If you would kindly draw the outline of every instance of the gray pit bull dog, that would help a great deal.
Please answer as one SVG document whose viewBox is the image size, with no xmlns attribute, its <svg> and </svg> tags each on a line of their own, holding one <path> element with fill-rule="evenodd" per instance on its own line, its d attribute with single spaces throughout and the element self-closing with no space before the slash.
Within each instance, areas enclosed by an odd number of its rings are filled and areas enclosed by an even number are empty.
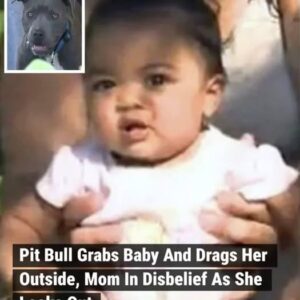
<svg viewBox="0 0 300 300">
<path fill-rule="evenodd" d="M 22 2 L 24 6 L 22 20 L 23 27 L 25 33 L 18 51 L 18 59 L 17 68 L 21 70 L 25 68 L 34 58 L 40 58 L 57 64 L 57 59 L 61 67 L 66 70 L 78 70 L 82 64 L 81 59 L 81 1 L 73 0 L 16 0 Z"/>
</svg>

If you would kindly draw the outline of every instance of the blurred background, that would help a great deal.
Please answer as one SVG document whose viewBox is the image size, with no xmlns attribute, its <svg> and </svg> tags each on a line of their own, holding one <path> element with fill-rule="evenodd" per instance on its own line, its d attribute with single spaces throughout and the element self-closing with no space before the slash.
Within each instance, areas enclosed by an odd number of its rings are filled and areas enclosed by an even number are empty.
<svg viewBox="0 0 300 300">
<path fill-rule="evenodd" d="M 21 2 L 17 1 L 13 1 L 9 0 L 8 2 L 7 0 L 8 16 L 8 28 L 9 34 L 8 34 L 10 38 L 7 41 L 8 52 L 7 59 L 7 69 L 12 70 L 16 70 L 17 68 L 17 51 L 20 44 L 21 44 L 23 32 L 24 32 L 22 26 L 21 22 L 22 8 L 23 4 Z"/>
<path fill-rule="evenodd" d="M 4 22 L 4 12 L 3 14 L 4 6 L 4 0 L 0 2 L 0 67 L 2 71 L 3 69 L 3 51 L 4 47 L 3 42 Z M 2 147 L 1 128 L 1 121 L 0 123 L 0 208 L 1 206 L 2 185 L 3 167 L 3 156 Z"/>
</svg>

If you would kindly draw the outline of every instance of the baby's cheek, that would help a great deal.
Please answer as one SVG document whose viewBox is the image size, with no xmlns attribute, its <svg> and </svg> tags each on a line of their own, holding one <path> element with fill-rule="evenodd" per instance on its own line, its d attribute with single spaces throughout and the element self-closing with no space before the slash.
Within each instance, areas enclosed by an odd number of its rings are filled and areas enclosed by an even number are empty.
<svg viewBox="0 0 300 300">
<path fill-rule="evenodd" d="M 110 144 L 109 143 L 115 139 L 116 139 L 117 132 L 117 119 L 115 115 L 109 111 L 107 112 L 109 113 L 103 113 L 102 111 L 97 114 L 96 112 L 94 115 L 93 121 L 94 127 L 94 129 L 98 137 L 100 137 L 102 142 L 106 143 Z"/>
</svg>

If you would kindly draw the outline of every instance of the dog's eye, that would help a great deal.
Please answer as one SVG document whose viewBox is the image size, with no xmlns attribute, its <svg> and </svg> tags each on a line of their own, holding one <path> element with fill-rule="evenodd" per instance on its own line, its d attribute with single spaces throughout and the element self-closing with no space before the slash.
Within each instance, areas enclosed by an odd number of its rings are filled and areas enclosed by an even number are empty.
<svg viewBox="0 0 300 300">
<path fill-rule="evenodd" d="M 52 11 L 51 14 L 52 19 L 56 20 L 57 19 L 59 18 L 59 14 L 55 12 Z"/>
<path fill-rule="evenodd" d="M 27 13 L 27 17 L 30 18 L 32 18 L 34 15 L 33 11 L 28 11 Z"/>
</svg>

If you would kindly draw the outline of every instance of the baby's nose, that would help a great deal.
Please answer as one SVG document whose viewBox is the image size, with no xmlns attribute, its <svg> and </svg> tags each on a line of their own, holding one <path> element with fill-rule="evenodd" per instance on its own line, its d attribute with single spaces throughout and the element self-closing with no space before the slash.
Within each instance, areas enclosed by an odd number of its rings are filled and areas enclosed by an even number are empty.
<svg viewBox="0 0 300 300">
<path fill-rule="evenodd" d="M 125 111 L 135 109 L 142 109 L 143 107 L 143 102 L 138 92 L 131 90 L 128 89 L 118 95 L 117 108 L 117 110 L 121 111 Z"/>
</svg>

